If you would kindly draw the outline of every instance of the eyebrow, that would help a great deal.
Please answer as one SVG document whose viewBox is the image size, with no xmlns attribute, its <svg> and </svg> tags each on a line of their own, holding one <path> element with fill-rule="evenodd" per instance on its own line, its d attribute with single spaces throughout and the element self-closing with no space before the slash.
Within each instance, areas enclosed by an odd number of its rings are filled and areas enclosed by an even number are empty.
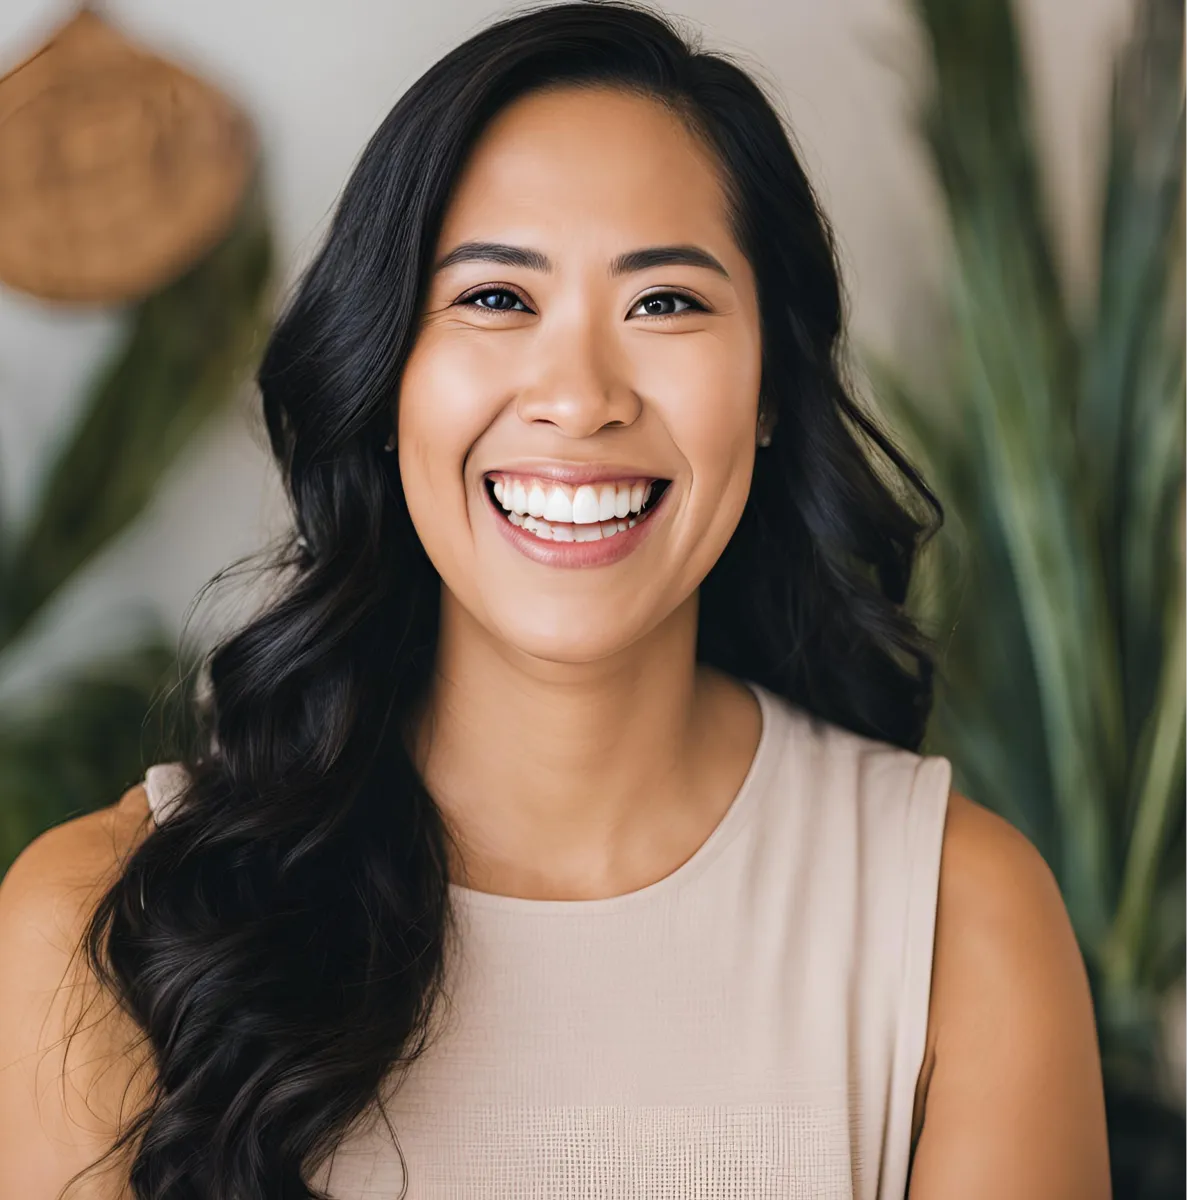
<svg viewBox="0 0 1200 1200">
<path fill-rule="evenodd" d="M 694 244 L 647 247 L 619 255 L 609 263 L 609 275 L 614 278 L 647 269 L 668 266 L 694 266 L 714 271 L 727 280 L 730 274 L 713 255 Z M 463 262 L 491 262 L 506 266 L 525 268 L 546 273 L 553 272 L 553 263 L 545 254 L 537 250 L 496 242 L 470 241 L 459 245 L 435 264 L 434 274 Z"/>
</svg>

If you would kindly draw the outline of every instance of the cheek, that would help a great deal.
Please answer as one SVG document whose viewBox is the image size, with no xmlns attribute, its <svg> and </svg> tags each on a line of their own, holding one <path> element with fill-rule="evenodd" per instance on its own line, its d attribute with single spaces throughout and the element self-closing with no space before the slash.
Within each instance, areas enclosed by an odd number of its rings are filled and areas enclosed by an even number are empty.
<svg viewBox="0 0 1200 1200">
<path fill-rule="evenodd" d="M 759 399 L 760 373 L 754 348 L 748 347 L 742 350 L 711 355 L 701 368 L 675 380 L 669 391 L 664 392 L 663 417 L 682 456 L 689 465 L 693 498 L 707 520 L 720 518 L 713 508 L 726 500 L 745 499 L 754 463 L 754 443 Z"/>
<path fill-rule="evenodd" d="M 471 443 L 483 428 L 486 417 L 483 411 L 491 394 L 487 384 L 488 374 L 473 363 L 470 354 L 456 352 L 453 338 L 433 334 L 419 339 L 401 377 L 397 426 L 400 437 L 411 445 L 428 448 L 432 456 L 446 466 L 459 470 Z"/>
<path fill-rule="evenodd" d="M 418 343 L 406 364 L 399 391 L 397 422 L 400 472 L 406 503 L 420 539 L 439 573 L 446 579 L 460 573 L 459 562 L 468 549 L 469 532 L 462 466 L 472 445 L 487 424 L 486 399 L 488 392 L 461 357 L 444 351 L 439 345 Z"/>
<path fill-rule="evenodd" d="M 733 322 L 720 329 L 662 340 L 665 348 L 646 363 L 643 384 L 667 411 L 667 420 L 698 447 L 718 446 L 741 438 L 756 420 L 761 379 L 761 351 L 757 332 L 749 319 Z"/>
</svg>

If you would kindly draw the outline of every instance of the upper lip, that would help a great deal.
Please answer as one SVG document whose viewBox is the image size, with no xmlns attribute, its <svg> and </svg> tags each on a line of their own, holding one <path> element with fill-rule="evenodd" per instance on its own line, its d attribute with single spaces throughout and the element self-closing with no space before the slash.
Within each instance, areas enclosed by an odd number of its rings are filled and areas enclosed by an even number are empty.
<svg viewBox="0 0 1200 1200">
<path fill-rule="evenodd" d="M 608 482 L 664 479 L 668 477 L 649 469 L 622 464 L 608 463 L 588 463 L 559 460 L 543 460 L 519 462 L 491 468 L 484 472 L 484 476 L 504 474 L 521 477 L 540 478 L 575 486 L 603 481 Z"/>
</svg>

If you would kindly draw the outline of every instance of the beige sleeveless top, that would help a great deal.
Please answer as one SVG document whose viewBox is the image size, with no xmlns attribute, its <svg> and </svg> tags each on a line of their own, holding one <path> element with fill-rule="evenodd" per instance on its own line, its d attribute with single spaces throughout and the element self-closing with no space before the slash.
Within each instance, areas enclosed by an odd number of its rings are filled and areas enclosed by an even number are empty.
<svg viewBox="0 0 1200 1200">
<path fill-rule="evenodd" d="M 941 844 L 951 773 L 947 759 L 906 752 L 824 722 L 755 685 L 764 716 L 762 738 L 740 791 L 714 831 L 694 855 L 670 875 L 635 892 L 595 901 L 532 900 L 451 888 L 463 930 L 460 953 L 451 955 L 445 1025 L 385 1105 L 388 1122 L 371 1113 L 312 1177 L 337 1200 L 397 1200 L 406 1186 L 405 1200 L 793 1200 L 902 1200 L 906 1189 L 915 1088 L 924 1053 Z M 161 820 L 183 768 L 166 762 L 146 771 L 150 807 Z"/>
</svg>

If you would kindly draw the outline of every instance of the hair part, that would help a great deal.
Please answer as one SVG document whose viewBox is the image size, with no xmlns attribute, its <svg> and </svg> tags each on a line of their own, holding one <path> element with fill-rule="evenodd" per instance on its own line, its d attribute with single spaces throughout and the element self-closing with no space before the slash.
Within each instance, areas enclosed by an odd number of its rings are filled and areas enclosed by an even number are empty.
<svg viewBox="0 0 1200 1200">
<path fill-rule="evenodd" d="M 174 814 L 143 841 L 96 909 L 84 939 L 91 967 L 145 1033 L 157 1075 L 153 1097 L 116 1144 L 132 1150 L 131 1187 L 138 1200 L 243 1200 L 254 1195 L 307 1200 L 320 1194 L 311 1175 L 355 1123 L 377 1108 L 433 1036 L 455 927 L 449 899 L 449 833 L 402 736 L 427 693 L 438 636 L 439 581 L 408 516 L 395 457 L 378 452 L 393 427 L 401 370 L 413 343 L 440 223 L 464 161 L 487 123 L 516 98 L 548 86 L 615 86 L 668 104 L 712 151 L 729 198 L 731 229 L 756 274 L 763 335 L 763 402 L 776 422 L 771 447 L 758 453 L 746 510 L 726 550 L 700 588 L 699 658 L 852 730 L 914 750 L 922 740 L 933 692 L 931 648 L 903 609 L 916 551 L 940 520 L 941 509 L 916 472 L 854 401 L 836 365 L 843 333 L 842 296 L 830 230 L 781 121 L 755 81 L 730 58 L 702 50 L 660 14 L 634 4 L 596 0 L 522 10 L 474 35 L 426 71 L 399 100 L 366 146 L 345 188 L 326 238 L 274 328 L 258 373 L 266 428 L 289 498 L 297 535 L 269 561 L 287 582 L 268 607 L 211 651 L 208 696 L 197 702 L 189 784 Z M 871 455 L 887 458 L 908 489 L 903 503 L 872 465 Z"/>
</svg>

